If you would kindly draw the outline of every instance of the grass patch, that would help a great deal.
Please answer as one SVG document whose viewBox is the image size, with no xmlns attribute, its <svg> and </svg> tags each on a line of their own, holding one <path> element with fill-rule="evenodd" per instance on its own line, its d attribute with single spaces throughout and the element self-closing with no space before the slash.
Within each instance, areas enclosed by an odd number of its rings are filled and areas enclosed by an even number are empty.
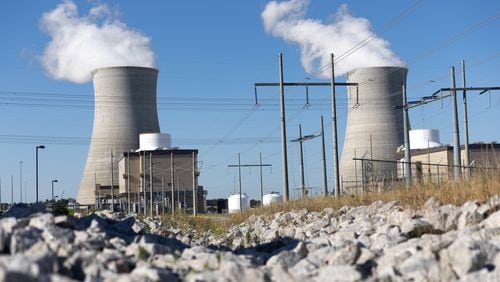
<svg viewBox="0 0 500 282">
<path fill-rule="evenodd" d="M 143 247 L 139 245 L 138 250 L 138 258 L 141 260 L 145 261 L 150 257 L 150 253 Z"/>
<path fill-rule="evenodd" d="M 399 201 L 400 205 L 407 208 L 416 208 L 421 207 L 431 196 L 443 204 L 448 204 L 461 205 L 467 201 L 472 200 L 476 200 L 483 202 L 492 196 L 500 194 L 500 174 L 485 176 L 476 176 L 468 181 L 455 182 L 450 181 L 439 184 L 429 183 L 417 184 L 407 189 L 401 186 L 382 192 L 368 192 L 357 195 L 347 195 L 337 199 L 332 197 L 320 197 L 292 200 L 285 203 L 280 203 L 265 207 L 260 207 L 248 210 L 242 213 L 226 215 L 201 215 L 196 217 L 183 213 L 178 213 L 173 217 L 167 214 L 163 218 L 167 225 L 175 228 L 186 229 L 190 228 L 198 232 L 202 232 L 211 231 L 213 235 L 222 236 L 231 225 L 242 223 L 252 215 L 261 216 L 268 216 L 280 212 L 288 212 L 294 210 L 306 209 L 310 211 L 322 211 L 326 208 L 338 209 L 344 206 L 355 206 L 369 205 L 375 201 L 380 200 L 384 202 L 395 201 Z"/>
</svg>

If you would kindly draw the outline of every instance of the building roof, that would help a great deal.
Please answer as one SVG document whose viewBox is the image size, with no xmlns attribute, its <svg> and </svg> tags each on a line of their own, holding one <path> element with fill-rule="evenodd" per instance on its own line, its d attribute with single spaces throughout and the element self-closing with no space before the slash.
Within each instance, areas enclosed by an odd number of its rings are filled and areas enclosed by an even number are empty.
<svg viewBox="0 0 500 282">
<path fill-rule="evenodd" d="M 120 160 L 126 157 L 127 155 L 132 156 L 139 156 L 139 154 L 144 154 L 145 152 L 148 156 L 151 153 L 156 156 L 161 155 L 169 155 L 172 153 L 175 155 L 190 155 L 193 153 L 197 155 L 198 153 L 198 149 L 162 149 L 158 150 L 149 150 L 139 151 L 127 152 L 123 152 L 120 158 Z"/>
<path fill-rule="evenodd" d="M 443 146 L 428 148 L 430 149 L 412 149 L 411 152 L 412 156 L 424 155 L 424 154 L 440 152 L 447 151 L 453 151 L 453 146 L 451 145 L 441 145 Z M 489 143 L 480 142 L 476 142 L 476 143 L 469 144 L 469 150 L 500 150 L 500 143 L 493 142 Z M 397 155 L 399 158 L 404 157 L 404 150 L 400 151 Z M 465 150 L 465 145 L 461 144 L 461 150 Z"/>
</svg>

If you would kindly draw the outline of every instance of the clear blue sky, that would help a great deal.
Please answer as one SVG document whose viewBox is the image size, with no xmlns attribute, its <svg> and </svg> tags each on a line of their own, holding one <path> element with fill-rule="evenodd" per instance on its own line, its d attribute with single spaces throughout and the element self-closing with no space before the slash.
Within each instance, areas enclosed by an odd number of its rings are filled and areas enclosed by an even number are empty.
<svg viewBox="0 0 500 282">
<path fill-rule="evenodd" d="M 209 191 L 209 198 L 225 197 L 235 189 L 237 171 L 226 166 L 237 162 L 237 152 L 241 153 L 242 163 L 257 163 L 259 152 L 263 152 L 264 162 L 272 164 L 272 169 L 264 169 L 265 191 L 281 191 L 281 167 L 278 89 L 261 89 L 259 98 L 266 99 L 264 107 L 253 110 L 253 83 L 278 81 L 278 53 L 283 52 L 285 81 L 302 81 L 311 76 L 301 67 L 299 46 L 271 35 L 264 30 L 261 15 L 268 1 L 226 1 L 100 1 L 119 14 L 119 19 L 129 27 L 140 31 L 150 38 L 160 72 L 158 84 L 159 116 L 162 131 L 172 134 L 174 146 L 199 149 L 201 165 L 200 183 Z M 88 141 L 92 131 L 92 83 L 79 84 L 52 79 L 45 72 L 38 59 L 51 38 L 38 27 L 42 14 L 55 8 L 61 1 L 32 1 L 2 0 L 0 4 L 0 131 L 0 176 L 2 183 L 2 201 L 10 202 L 11 173 L 14 177 L 14 201 L 19 199 L 19 162 L 23 161 L 23 180 L 27 181 L 28 200 L 34 200 L 35 174 L 35 145 L 45 143 L 46 149 L 40 152 L 40 199 L 50 198 L 50 179 L 58 179 L 55 194 L 76 197 L 88 149 Z M 469 66 L 467 80 L 469 86 L 500 86 L 500 2 L 496 0 L 474 1 L 422 1 L 413 13 L 393 21 L 417 1 L 402 0 L 398 1 L 348 1 L 350 15 L 368 19 L 372 25 L 371 30 L 390 43 L 391 50 L 409 65 L 408 94 L 410 100 L 429 95 L 437 89 L 450 86 L 449 69 L 453 64 L 460 71 L 460 60 L 464 58 Z M 288 139 L 296 138 L 298 124 L 302 123 L 304 135 L 318 132 L 320 114 L 329 120 L 328 88 L 311 89 L 311 99 L 320 99 L 307 109 L 303 109 L 304 89 L 287 89 Z M 470 138 L 472 142 L 500 140 L 500 96 L 499 92 L 486 95 L 469 94 Z M 442 143 L 452 143 L 450 101 L 444 101 L 442 109 L 439 102 L 410 111 L 412 128 L 439 128 Z M 321 187 L 320 141 L 316 140 L 305 143 L 307 185 Z M 343 1 L 311 1 L 305 17 L 328 23 Z M 299 187 L 298 145 L 289 142 L 290 187 Z M 243 188 L 253 199 L 258 197 L 258 169 L 243 169 Z M 347 102 L 344 89 L 338 89 L 339 141 L 343 142 Z M 75 1 L 82 16 L 98 1 Z M 333 176 L 331 145 L 327 152 L 330 190 Z M 331 144 L 331 130 L 327 121 L 326 142 Z M 265 142 L 255 142 L 264 138 Z"/>
</svg>

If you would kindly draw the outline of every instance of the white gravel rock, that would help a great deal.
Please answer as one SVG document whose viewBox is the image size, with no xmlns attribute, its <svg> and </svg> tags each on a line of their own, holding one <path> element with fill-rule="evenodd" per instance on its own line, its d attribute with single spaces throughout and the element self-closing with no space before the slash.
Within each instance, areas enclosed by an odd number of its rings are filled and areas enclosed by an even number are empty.
<svg viewBox="0 0 500 282">
<path fill-rule="evenodd" d="M 322 268 L 318 271 L 318 275 L 311 281 L 323 282 L 324 281 L 349 282 L 362 281 L 362 276 L 360 272 L 355 269 L 355 267 L 348 265 L 334 265 L 332 266 L 327 266 Z"/>
<path fill-rule="evenodd" d="M 58 216 L 22 206 L 17 207 L 0 219 L 0 281 L 243 281 L 448 281 L 452 280 L 473 281 L 499 281 L 500 267 L 500 196 L 496 196 L 483 203 L 471 200 L 460 206 L 444 205 L 430 198 L 421 209 L 405 209 L 396 202 L 385 203 L 378 201 L 366 206 L 344 207 L 338 210 L 328 208 L 320 212 L 311 212 L 306 209 L 277 213 L 271 216 L 252 216 L 242 223 L 231 227 L 221 236 L 211 232 L 198 234 L 192 228 L 176 229 L 165 227 L 158 218 L 137 219 L 133 214 L 113 213 L 105 211 L 85 217 Z"/>
</svg>

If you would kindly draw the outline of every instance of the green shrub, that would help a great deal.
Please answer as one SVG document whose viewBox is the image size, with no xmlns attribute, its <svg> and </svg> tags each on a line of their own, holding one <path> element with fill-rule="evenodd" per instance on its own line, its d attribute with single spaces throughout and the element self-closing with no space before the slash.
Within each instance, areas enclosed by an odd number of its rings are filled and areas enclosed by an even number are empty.
<svg viewBox="0 0 500 282">
<path fill-rule="evenodd" d="M 53 204 L 53 210 L 55 215 L 73 215 L 74 213 L 74 211 L 68 209 L 68 201 L 63 199 L 64 200 L 59 200 L 54 203 Z"/>
</svg>

